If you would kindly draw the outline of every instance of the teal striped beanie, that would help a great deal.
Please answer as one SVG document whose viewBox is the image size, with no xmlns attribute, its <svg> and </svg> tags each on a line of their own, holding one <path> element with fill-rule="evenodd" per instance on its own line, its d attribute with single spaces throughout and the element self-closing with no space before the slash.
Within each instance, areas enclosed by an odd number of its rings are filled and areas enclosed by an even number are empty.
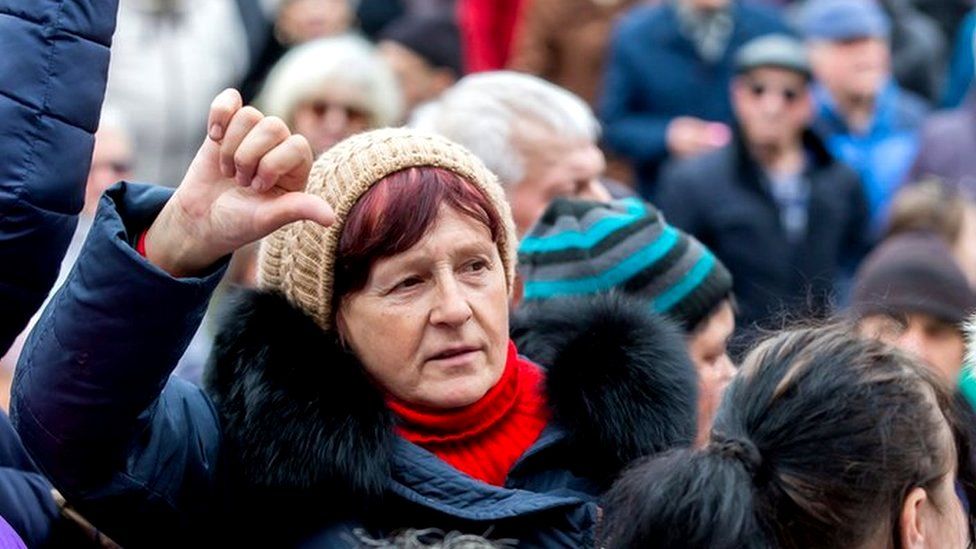
<svg viewBox="0 0 976 549">
<path fill-rule="evenodd" d="M 655 312 L 668 316 L 690 330 L 732 292 L 732 278 L 725 266 L 702 244 L 690 235 L 666 223 L 661 213 L 648 203 L 632 198 L 605 203 L 559 198 L 551 203 L 541 218 L 520 244 L 518 254 L 518 269 L 524 283 L 524 300 L 528 303 L 552 298 L 595 294 L 612 290 L 647 298 Z"/>
</svg>

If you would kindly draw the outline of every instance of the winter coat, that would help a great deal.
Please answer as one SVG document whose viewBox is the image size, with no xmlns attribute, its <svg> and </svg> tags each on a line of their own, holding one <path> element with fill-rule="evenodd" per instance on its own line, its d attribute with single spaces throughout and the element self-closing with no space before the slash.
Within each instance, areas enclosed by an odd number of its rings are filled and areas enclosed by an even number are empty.
<svg viewBox="0 0 976 549">
<path fill-rule="evenodd" d="M 0 163 L 0 266 L 0 356 L 5 352 L 46 297 L 54 283 L 81 210 L 109 62 L 109 45 L 114 27 L 117 1 L 65 0 L 40 0 L 21 2 L 0 1 L 0 49 L 6 53 L 0 68 L 0 118 L 3 122 L 2 145 L 4 162 Z"/>
<path fill-rule="evenodd" d="M 924 98 L 930 103 L 935 103 L 940 97 L 947 64 L 947 40 L 936 22 L 913 6 L 910 0 L 882 0 L 881 4 L 892 21 L 892 26 L 890 39 L 892 52 L 891 67 L 893 75 L 902 87 Z"/>
<path fill-rule="evenodd" d="M 519 540 L 524 547 L 592 547 L 599 517 L 596 499 L 628 461 L 673 445 L 690 443 L 694 435 L 696 378 L 678 331 L 640 306 L 609 295 L 587 305 L 556 303 L 554 310 L 528 310 L 519 341 L 530 340 L 540 363 L 548 367 L 547 390 L 553 421 L 511 471 L 503 488 L 478 482 L 395 434 L 393 415 L 357 360 L 326 332 L 275 293 L 246 292 L 217 338 L 205 390 L 168 375 L 201 318 L 221 268 L 200 278 L 174 279 L 150 264 L 134 250 L 130 242 L 149 225 L 169 195 L 164 189 L 122 184 L 106 193 L 80 260 L 27 343 L 15 383 L 12 405 L 14 421 L 27 447 L 79 511 L 124 546 L 223 544 L 329 547 L 349 546 L 357 526 L 378 537 L 403 527 L 432 527 Z"/>
<path fill-rule="evenodd" d="M 638 6 L 625 15 L 613 31 L 599 112 L 604 125 L 604 138 L 609 149 L 632 162 L 638 173 L 638 188 L 643 196 L 652 201 L 658 169 L 668 155 L 666 136 L 668 124 L 677 116 L 691 116 L 706 120 L 731 124 L 733 117 L 728 90 L 734 71 L 734 55 L 738 48 L 753 38 L 767 34 L 789 31 L 773 9 L 733 1 L 732 6 L 733 31 L 725 51 L 715 64 L 700 59 L 691 40 L 683 34 L 673 1 L 654 6 Z"/>
<path fill-rule="evenodd" d="M 110 0 L 33 0 L 29 2 L 0 1 L 0 46 L 5 60 L 0 65 L 0 111 L 3 158 L 0 168 L 0 353 L 4 354 L 46 297 L 54 283 L 81 210 L 109 62 L 109 49 L 118 2 Z M 31 548 L 75 542 L 62 539 L 63 528 L 72 535 L 71 526 L 63 523 L 51 494 L 52 487 L 31 461 L 6 416 L 0 411 L 0 515 Z"/>
<path fill-rule="evenodd" d="M 867 205 L 857 175 L 846 166 L 834 160 L 817 137 L 808 131 L 804 139 L 809 161 L 804 176 L 810 186 L 806 237 L 796 244 L 790 241 L 782 224 L 779 209 L 769 190 L 770 181 L 752 158 L 740 138 L 723 149 L 676 164 L 663 176 L 657 204 L 669 222 L 693 234 L 717 255 L 733 275 L 735 296 L 739 306 L 739 319 L 745 328 L 755 323 L 766 326 L 775 325 L 784 309 L 801 318 L 829 314 L 836 283 L 845 271 L 851 272 L 870 247 Z"/>
<path fill-rule="evenodd" d="M 624 13 L 635 5 L 638 0 L 601 1 L 597 0 L 533 0 L 527 5 L 516 35 L 510 68 L 536 75 L 567 89 L 579 96 L 590 104 L 595 105 L 602 82 L 612 26 Z"/>
</svg>

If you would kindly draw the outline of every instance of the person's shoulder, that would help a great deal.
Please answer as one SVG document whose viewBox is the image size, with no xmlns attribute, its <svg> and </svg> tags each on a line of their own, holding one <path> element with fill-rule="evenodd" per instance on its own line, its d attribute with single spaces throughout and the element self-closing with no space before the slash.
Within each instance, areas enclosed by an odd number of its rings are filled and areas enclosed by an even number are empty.
<svg viewBox="0 0 976 549">
<path fill-rule="evenodd" d="M 675 161 L 669 165 L 668 172 L 691 180 L 688 184 L 707 185 L 703 178 L 707 176 L 713 176 L 733 170 L 733 157 L 735 153 L 733 145 L 724 147 L 689 158 Z"/>
<path fill-rule="evenodd" d="M 753 2 L 740 2 L 737 7 L 741 20 L 755 29 L 761 32 L 773 32 L 789 34 L 794 34 L 784 19 L 780 11 L 770 6 Z"/>
<path fill-rule="evenodd" d="M 629 39 L 635 36 L 648 36 L 650 31 L 658 31 L 671 28 L 669 22 L 672 18 L 672 8 L 665 2 L 660 4 L 641 4 L 627 11 L 619 20 L 616 31 L 617 35 Z"/>
<path fill-rule="evenodd" d="M 895 114 L 898 123 L 905 126 L 916 127 L 921 127 L 931 112 L 931 108 L 928 102 L 920 96 L 906 89 L 899 87 L 897 90 L 897 100 L 894 104 Z"/>
<path fill-rule="evenodd" d="M 952 139 L 964 132 L 972 132 L 976 127 L 974 127 L 974 118 L 971 113 L 966 111 L 961 108 L 938 111 L 932 113 L 927 117 L 923 126 L 923 135 L 927 138 L 935 139 L 946 138 Z"/>
</svg>

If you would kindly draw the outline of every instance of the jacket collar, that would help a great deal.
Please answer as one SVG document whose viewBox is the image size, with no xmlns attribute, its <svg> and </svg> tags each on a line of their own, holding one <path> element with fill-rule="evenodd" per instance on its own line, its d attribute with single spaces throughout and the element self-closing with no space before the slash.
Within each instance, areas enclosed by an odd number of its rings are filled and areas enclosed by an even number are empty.
<svg viewBox="0 0 976 549">
<path fill-rule="evenodd" d="M 767 178 L 760 166 L 754 159 L 746 143 L 741 126 L 735 125 L 733 132 L 733 140 L 729 150 L 737 175 L 737 180 L 767 195 Z M 821 138 L 812 129 L 808 128 L 803 131 L 801 138 L 808 162 L 805 173 L 810 174 L 816 171 L 830 167 L 836 162 Z"/>
</svg>

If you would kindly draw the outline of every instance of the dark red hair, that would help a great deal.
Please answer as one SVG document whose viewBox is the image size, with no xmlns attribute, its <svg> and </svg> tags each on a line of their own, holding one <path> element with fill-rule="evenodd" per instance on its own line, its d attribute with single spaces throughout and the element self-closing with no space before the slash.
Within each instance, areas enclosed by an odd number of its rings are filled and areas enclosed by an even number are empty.
<svg viewBox="0 0 976 549">
<path fill-rule="evenodd" d="M 445 204 L 458 212 L 483 224 L 489 229 L 493 241 L 497 244 L 501 238 L 503 226 L 499 213 L 483 193 L 463 177 L 451 171 L 441 168 L 427 166 L 409 168 L 389 175 L 374 184 L 351 209 L 341 235 L 336 256 L 333 301 L 335 306 L 344 295 L 363 289 L 374 261 L 404 252 L 417 244 L 430 229 L 436 219 L 440 206 Z"/>
</svg>

